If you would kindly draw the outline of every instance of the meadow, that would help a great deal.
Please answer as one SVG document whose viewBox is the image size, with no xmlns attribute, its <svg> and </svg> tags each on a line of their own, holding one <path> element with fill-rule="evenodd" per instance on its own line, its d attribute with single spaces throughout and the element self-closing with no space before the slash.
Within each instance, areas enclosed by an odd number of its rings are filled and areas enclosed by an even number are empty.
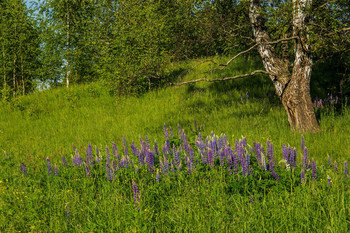
<svg viewBox="0 0 350 233">
<path fill-rule="evenodd" d="M 192 232 L 348 232 L 350 227 L 350 184 L 347 163 L 350 157 L 350 110 L 344 101 L 315 108 L 322 131 L 316 134 L 302 134 L 290 130 L 285 112 L 275 94 L 269 79 L 262 75 L 221 83 L 202 83 L 186 86 L 157 88 L 139 96 L 117 97 L 110 94 L 110 90 L 102 83 L 96 83 L 48 90 L 2 102 L 0 109 L 0 149 L 2 153 L 0 160 L 0 232 Z M 169 66 L 169 80 L 173 81 L 180 76 L 184 80 L 210 76 L 223 77 L 249 71 L 260 65 L 253 60 L 240 59 L 223 72 L 204 73 L 213 67 L 208 63 L 198 66 L 195 70 L 187 71 L 190 67 L 199 64 L 200 60 Z"/>
</svg>

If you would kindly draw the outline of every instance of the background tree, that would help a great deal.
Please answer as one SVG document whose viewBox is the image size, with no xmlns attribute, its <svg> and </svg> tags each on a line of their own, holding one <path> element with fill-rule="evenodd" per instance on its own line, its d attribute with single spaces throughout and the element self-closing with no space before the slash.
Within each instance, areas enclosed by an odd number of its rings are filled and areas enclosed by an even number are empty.
<svg viewBox="0 0 350 233">
<path fill-rule="evenodd" d="M 4 98 L 8 98 L 9 93 L 11 90 L 13 96 L 30 92 L 35 88 L 35 80 L 38 74 L 40 64 L 37 58 L 40 51 L 39 49 L 38 30 L 32 18 L 28 17 L 28 13 L 26 8 L 22 1 L 17 0 L 15 1 L 2 1 L 0 4 L 1 19 L 0 17 L 1 37 L 2 64 L 0 68 L 3 79 L 0 81 L 3 87 L 2 94 Z"/>
</svg>

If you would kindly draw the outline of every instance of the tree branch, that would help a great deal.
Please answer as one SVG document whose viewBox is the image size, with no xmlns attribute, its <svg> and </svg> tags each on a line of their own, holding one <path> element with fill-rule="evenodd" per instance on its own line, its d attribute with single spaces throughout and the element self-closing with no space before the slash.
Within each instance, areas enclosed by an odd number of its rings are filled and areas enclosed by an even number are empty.
<svg viewBox="0 0 350 233">
<path fill-rule="evenodd" d="M 228 77 L 220 79 L 208 79 L 204 78 L 200 79 L 187 81 L 179 83 L 172 83 L 172 85 L 177 86 L 181 86 L 187 84 L 199 82 L 211 82 L 224 81 L 236 79 L 242 78 L 255 75 L 255 74 L 260 73 L 266 74 L 269 75 L 274 75 L 266 71 L 262 70 L 256 70 L 256 71 L 246 74 L 239 75 L 231 77 Z"/>
</svg>

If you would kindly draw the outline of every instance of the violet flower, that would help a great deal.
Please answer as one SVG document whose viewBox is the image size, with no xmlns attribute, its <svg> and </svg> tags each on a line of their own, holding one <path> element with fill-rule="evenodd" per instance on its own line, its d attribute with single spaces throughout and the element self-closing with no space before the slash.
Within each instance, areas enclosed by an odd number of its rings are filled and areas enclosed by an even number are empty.
<svg viewBox="0 0 350 233">
<path fill-rule="evenodd" d="M 140 200 L 140 196 L 139 189 L 137 185 L 133 179 L 132 180 L 132 188 L 134 196 L 134 200 L 135 204 L 138 204 Z"/>
<path fill-rule="evenodd" d="M 327 154 L 328 162 L 328 166 L 332 166 L 331 157 L 330 158 L 329 154 Z"/>
<path fill-rule="evenodd" d="M 165 122 L 164 124 L 164 129 L 165 139 L 169 139 L 169 135 Z"/>
<path fill-rule="evenodd" d="M 84 164 L 85 169 L 87 177 L 91 177 L 91 172 L 90 168 L 88 164 Z"/>
<path fill-rule="evenodd" d="M 159 183 L 160 181 L 160 176 L 159 171 L 157 168 L 156 177 L 156 182 Z"/>
<path fill-rule="evenodd" d="M 312 169 L 312 177 L 316 182 L 317 180 L 317 171 L 316 164 L 314 160 L 314 158 L 312 158 L 312 165 L 311 163 Z"/>
<path fill-rule="evenodd" d="M 66 158 L 62 155 L 61 156 L 63 166 L 66 166 L 67 164 Z"/>
<path fill-rule="evenodd" d="M 302 168 L 300 176 L 301 180 L 301 184 L 305 183 L 305 170 L 306 169 Z"/>
<path fill-rule="evenodd" d="M 20 167 L 21 172 L 22 170 L 23 175 L 27 175 L 27 169 L 25 164 L 23 162 Z"/>
<path fill-rule="evenodd" d="M 48 175 L 52 175 L 52 169 L 50 159 L 47 157 L 46 159 L 47 163 Z"/>
</svg>

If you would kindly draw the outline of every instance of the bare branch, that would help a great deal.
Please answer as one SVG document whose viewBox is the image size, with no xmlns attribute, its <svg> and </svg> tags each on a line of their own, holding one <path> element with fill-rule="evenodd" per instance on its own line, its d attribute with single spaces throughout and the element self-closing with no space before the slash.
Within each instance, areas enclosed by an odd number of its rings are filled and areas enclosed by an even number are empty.
<svg viewBox="0 0 350 233">
<path fill-rule="evenodd" d="M 211 82 L 224 81 L 236 79 L 242 78 L 255 75 L 255 74 L 260 73 L 266 74 L 269 75 L 273 75 L 273 74 L 263 70 L 257 70 L 248 74 L 243 74 L 231 77 L 228 77 L 220 79 L 208 79 L 204 78 L 200 79 L 187 81 L 179 83 L 172 83 L 172 85 L 177 86 L 181 86 L 187 84 L 199 82 Z"/>
<path fill-rule="evenodd" d="M 208 73 L 209 73 L 215 70 L 222 70 L 227 66 L 234 60 L 240 56 L 251 51 L 252 50 L 256 47 L 262 44 L 276 44 L 281 42 L 286 41 L 297 39 L 300 39 L 296 36 L 292 36 L 294 37 L 287 38 L 283 38 L 275 41 L 267 42 L 263 42 L 257 43 L 248 49 L 239 53 L 230 59 L 227 63 L 223 64 L 221 64 L 213 63 L 216 64 L 222 67 L 215 68 L 207 72 Z"/>
</svg>

